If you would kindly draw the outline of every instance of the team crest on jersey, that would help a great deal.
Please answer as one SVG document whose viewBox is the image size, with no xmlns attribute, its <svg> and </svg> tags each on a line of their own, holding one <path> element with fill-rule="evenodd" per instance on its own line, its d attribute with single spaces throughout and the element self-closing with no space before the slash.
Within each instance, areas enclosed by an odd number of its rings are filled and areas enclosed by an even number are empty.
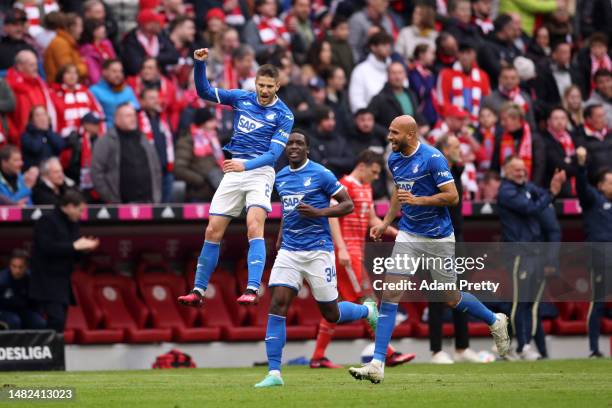
<svg viewBox="0 0 612 408">
<path fill-rule="evenodd" d="M 272 113 L 271 113 L 267 115 L 266 114 L 266 119 L 270 120 L 274 120 L 274 119 L 276 115 L 274 112 Z"/>
<path fill-rule="evenodd" d="M 412 172 L 416 174 L 417 173 L 419 169 L 419 165 L 417 164 L 415 164 L 412 169 Z"/>
<path fill-rule="evenodd" d="M 245 133 L 249 133 L 258 129 L 264 126 L 263 124 L 256 121 L 248 117 L 241 115 L 238 121 L 238 126 L 237 126 L 239 130 Z"/>
<path fill-rule="evenodd" d="M 303 184 L 306 188 L 307 187 L 311 185 L 311 183 L 312 178 L 311 177 L 307 177 L 304 182 Z"/>
<path fill-rule="evenodd" d="M 294 195 L 288 195 L 282 196 L 282 201 L 283 209 L 286 211 L 290 211 L 295 209 L 299 204 L 303 198 L 305 194 L 296 194 Z"/>
<path fill-rule="evenodd" d="M 414 185 L 414 181 L 399 181 L 401 182 L 397 182 L 397 187 L 402 190 L 409 191 L 411 191 L 412 186 Z"/>
</svg>

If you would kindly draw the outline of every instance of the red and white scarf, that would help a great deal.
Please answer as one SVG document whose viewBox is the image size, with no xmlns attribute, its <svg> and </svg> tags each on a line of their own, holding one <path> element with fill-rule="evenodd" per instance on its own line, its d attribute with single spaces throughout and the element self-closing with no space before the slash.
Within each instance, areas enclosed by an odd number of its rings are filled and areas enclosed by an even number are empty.
<svg viewBox="0 0 612 408">
<path fill-rule="evenodd" d="M 253 18 L 258 30 L 261 42 L 265 45 L 271 45 L 275 44 L 279 38 L 283 38 L 285 41 L 290 42 L 290 33 L 289 33 L 281 20 L 277 18 L 269 18 L 259 15 L 255 15 Z"/>
<path fill-rule="evenodd" d="M 527 122 L 523 122 L 523 136 L 518 147 L 518 151 L 517 151 L 515 138 L 508 132 L 506 132 L 502 135 L 500 147 L 500 163 L 504 163 L 509 156 L 517 154 L 524 162 L 527 168 L 529 178 L 531 179 L 533 162 L 532 147 L 532 136 L 530 128 Z"/>
<path fill-rule="evenodd" d="M 81 118 L 86 114 L 92 111 L 101 112 L 101 109 L 95 99 L 83 85 L 77 83 L 74 89 L 69 89 L 66 85 L 62 85 L 56 88 L 56 102 L 58 106 L 58 132 L 63 137 L 67 137 L 71 132 L 79 130 Z"/>
<path fill-rule="evenodd" d="M 475 25 L 479 27 L 485 35 L 490 33 L 490 32 L 494 30 L 494 26 L 493 21 L 491 18 L 486 18 L 474 17 L 472 21 Z"/>
<path fill-rule="evenodd" d="M 60 11 L 60 8 L 56 0 L 44 0 L 41 2 L 33 2 L 25 5 L 21 2 L 16 2 L 14 7 L 22 9 L 26 14 L 28 25 L 28 31 L 31 36 L 35 37 L 43 32 L 42 23 L 42 17 L 54 11 Z"/>
<path fill-rule="evenodd" d="M 524 113 L 527 113 L 529 110 L 529 106 L 527 102 L 521 93 L 520 87 L 518 86 L 511 90 L 506 90 L 500 85 L 498 89 L 501 94 L 506 97 L 510 101 L 518 105 L 523 109 Z"/>
<path fill-rule="evenodd" d="M 569 133 L 565 129 L 560 132 L 555 132 L 552 128 L 548 127 L 547 130 L 553 137 L 562 147 L 564 151 L 566 158 L 566 163 L 571 163 L 571 157 L 575 155 L 575 146 L 573 141 Z M 575 196 L 576 194 L 576 181 L 574 176 L 569 179 L 572 195 Z"/>
<path fill-rule="evenodd" d="M 159 53 L 160 47 L 159 40 L 157 36 L 152 36 L 151 39 L 147 38 L 140 30 L 136 30 L 136 36 L 138 41 L 142 46 L 144 48 L 145 52 L 148 57 L 157 57 Z"/>
<path fill-rule="evenodd" d="M 609 56 L 606 54 L 602 59 L 598 59 L 591 55 L 591 90 L 595 89 L 595 85 L 594 76 L 597 71 L 601 69 L 606 69 L 604 70 L 612 71 L 612 62 Z"/>
<path fill-rule="evenodd" d="M 476 153 L 476 157 L 478 164 L 478 171 L 483 173 L 489 170 L 491 163 L 495 147 L 495 126 L 488 129 L 480 127 L 480 131 L 482 135 L 482 141 L 480 145 L 480 150 Z"/>
<path fill-rule="evenodd" d="M 597 138 L 600 141 L 604 141 L 605 138 L 608 133 L 608 128 L 604 127 L 602 130 L 598 131 L 593 128 L 586 123 L 585 122 L 584 127 L 584 128 L 586 135 Z"/>
<path fill-rule="evenodd" d="M 224 156 L 221 145 L 216 134 L 205 130 L 197 126 L 192 124 L 190 130 L 193 141 L 193 153 L 195 157 L 200 157 L 214 156 L 215 159 L 220 168 L 223 168 Z"/>
<path fill-rule="evenodd" d="M 472 67 L 469 74 L 465 74 L 459 62 L 458 61 L 453 64 L 452 69 L 454 73 L 451 84 L 451 104 L 456 106 L 469 112 L 472 120 L 477 120 L 480 108 L 481 100 L 485 92 L 483 88 L 482 72 L 476 67 Z M 471 91 L 472 105 L 467 107 L 464 95 L 465 89 Z"/>
<path fill-rule="evenodd" d="M 175 157 L 174 152 L 173 137 L 167 122 L 161 115 L 159 119 L 160 130 L 164 136 L 166 144 L 167 171 L 171 172 L 173 169 Z M 141 132 L 144 134 L 151 144 L 154 144 L 154 136 L 150 121 L 145 111 L 141 110 L 139 113 L 139 124 Z"/>
</svg>

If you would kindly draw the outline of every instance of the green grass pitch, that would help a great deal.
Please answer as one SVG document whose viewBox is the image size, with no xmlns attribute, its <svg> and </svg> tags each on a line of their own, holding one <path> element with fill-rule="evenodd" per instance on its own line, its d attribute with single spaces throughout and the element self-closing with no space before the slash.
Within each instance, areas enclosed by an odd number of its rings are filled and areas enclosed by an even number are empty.
<svg viewBox="0 0 612 408">
<path fill-rule="evenodd" d="M 442 366 L 426 364 L 409 364 L 402 367 L 386 369 L 386 380 L 378 385 L 357 381 L 349 376 L 346 369 L 330 370 L 313 370 L 306 367 L 289 367 L 282 370 L 286 386 L 268 389 L 254 389 L 253 385 L 264 377 L 266 368 L 222 369 L 190 369 L 98 372 L 38 372 L 0 373 L 1 385 L 9 384 L 21 387 L 49 387 L 68 386 L 76 389 L 76 400 L 72 402 L 26 402 L 14 403 L 0 402 L 0 406 L 33 407 L 163 407 L 290 407 L 298 406 L 319 407 L 501 407 L 582 407 L 612 407 L 612 361 L 606 360 L 574 360 L 506 363 L 500 362 L 485 365 L 461 364 Z"/>
</svg>

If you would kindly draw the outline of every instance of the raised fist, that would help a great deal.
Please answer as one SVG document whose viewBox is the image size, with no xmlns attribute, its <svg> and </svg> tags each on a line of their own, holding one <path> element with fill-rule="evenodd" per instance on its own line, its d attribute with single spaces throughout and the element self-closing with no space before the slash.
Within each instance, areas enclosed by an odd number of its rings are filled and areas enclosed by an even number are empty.
<svg viewBox="0 0 612 408">
<path fill-rule="evenodd" d="M 208 57 L 209 51 L 209 49 L 207 48 L 201 48 L 203 49 L 198 49 L 194 51 L 194 59 L 200 61 L 206 61 Z"/>
</svg>

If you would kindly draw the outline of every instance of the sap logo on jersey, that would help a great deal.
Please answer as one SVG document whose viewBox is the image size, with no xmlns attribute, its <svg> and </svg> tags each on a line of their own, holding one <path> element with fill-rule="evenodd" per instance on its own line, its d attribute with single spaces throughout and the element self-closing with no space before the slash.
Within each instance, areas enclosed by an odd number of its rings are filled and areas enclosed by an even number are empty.
<svg viewBox="0 0 612 408">
<path fill-rule="evenodd" d="M 245 116 L 240 116 L 239 120 L 238 121 L 238 129 L 241 131 L 245 133 L 249 133 L 260 128 L 264 125 Z"/>
<path fill-rule="evenodd" d="M 294 210 L 304 197 L 304 194 L 298 194 L 294 195 L 288 195 L 282 196 L 282 200 L 283 208 L 285 211 L 289 211 Z"/>
<path fill-rule="evenodd" d="M 411 191 L 412 186 L 414 185 L 414 181 L 401 181 L 396 183 L 399 189 L 407 191 Z"/>
</svg>

